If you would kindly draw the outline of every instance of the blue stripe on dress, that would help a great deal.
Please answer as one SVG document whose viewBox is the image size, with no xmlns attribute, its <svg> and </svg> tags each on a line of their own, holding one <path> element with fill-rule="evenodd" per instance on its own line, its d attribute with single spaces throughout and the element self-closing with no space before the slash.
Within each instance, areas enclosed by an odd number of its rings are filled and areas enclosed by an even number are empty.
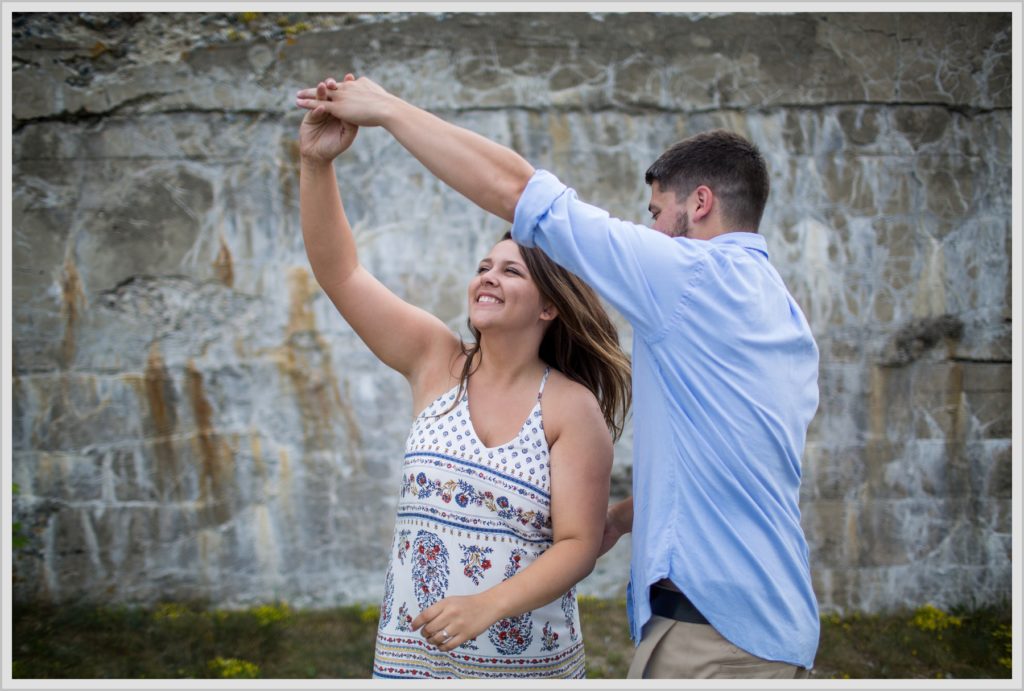
<svg viewBox="0 0 1024 691">
<path fill-rule="evenodd" d="M 433 515 L 413 512 L 399 511 L 397 514 L 398 518 L 408 517 L 415 518 L 419 518 L 446 525 L 465 531 L 508 535 L 525 542 L 538 543 L 551 543 L 551 537 L 547 536 L 536 538 L 527 537 L 514 531 L 470 526 L 446 520 Z"/>
<path fill-rule="evenodd" d="M 414 458 L 418 456 L 428 457 L 451 461 L 490 473 L 507 481 L 524 487 L 535 492 L 550 502 L 550 495 L 542 489 L 520 479 L 497 470 L 490 466 L 481 464 L 477 464 L 458 457 L 436 452 L 420 451 L 416 451 L 405 454 L 405 459 Z"/>
</svg>

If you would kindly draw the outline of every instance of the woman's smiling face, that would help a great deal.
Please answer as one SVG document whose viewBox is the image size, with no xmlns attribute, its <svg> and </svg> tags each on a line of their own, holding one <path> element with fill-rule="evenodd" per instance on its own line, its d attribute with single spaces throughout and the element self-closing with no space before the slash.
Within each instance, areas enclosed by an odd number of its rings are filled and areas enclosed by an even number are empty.
<svg viewBox="0 0 1024 691">
<path fill-rule="evenodd" d="M 518 247 L 512 240 L 503 240 L 495 245 L 487 256 L 479 262 L 476 276 L 470 282 L 468 292 L 470 321 L 475 328 L 482 332 L 490 328 L 525 328 L 540 321 L 546 304 L 529 272 Z"/>
</svg>

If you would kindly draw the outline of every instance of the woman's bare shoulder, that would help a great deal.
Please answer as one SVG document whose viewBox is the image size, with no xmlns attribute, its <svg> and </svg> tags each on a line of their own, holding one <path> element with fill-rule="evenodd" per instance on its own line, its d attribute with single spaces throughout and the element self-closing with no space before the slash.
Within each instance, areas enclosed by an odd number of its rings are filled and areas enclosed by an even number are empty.
<svg viewBox="0 0 1024 691">
<path fill-rule="evenodd" d="M 544 416 L 545 427 L 549 432 L 549 440 L 552 444 L 569 427 L 580 427 L 589 434 L 609 434 L 599 403 L 594 393 L 584 385 L 570 379 L 560 372 L 552 369 L 542 397 L 542 408 Z"/>
</svg>

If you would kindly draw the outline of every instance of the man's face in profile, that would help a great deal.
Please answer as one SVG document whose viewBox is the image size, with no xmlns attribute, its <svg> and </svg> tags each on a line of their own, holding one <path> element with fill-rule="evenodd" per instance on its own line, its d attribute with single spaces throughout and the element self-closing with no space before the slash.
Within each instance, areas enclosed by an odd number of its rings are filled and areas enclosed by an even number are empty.
<svg viewBox="0 0 1024 691">
<path fill-rule="evenodd" d="M 688 237 L 691 231 L 688 213 L 685 209 L 683 204 L 678 201 L 674 192 L 663 188 L 659 181 L 654 181 L 651 186 L 651 196 L 648 208 L 652 216 L 653 224 L 649 227 L 670 237 Z"/>
</svg>

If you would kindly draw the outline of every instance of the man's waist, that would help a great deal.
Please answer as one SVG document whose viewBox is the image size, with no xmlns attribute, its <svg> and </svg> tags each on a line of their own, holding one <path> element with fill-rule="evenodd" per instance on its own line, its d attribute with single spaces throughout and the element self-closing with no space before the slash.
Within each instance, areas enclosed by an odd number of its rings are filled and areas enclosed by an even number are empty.
<svg viewBox="0 0 1024 691">
<path fill-rule="evenodd" d="M 650 601 L 652 614 L 682 622 L 700 624 L 709 624 L 709 622 L 684 593 L 682 593 L 669 579 L 663 579 L 650 587 Z"/>
</svg>

